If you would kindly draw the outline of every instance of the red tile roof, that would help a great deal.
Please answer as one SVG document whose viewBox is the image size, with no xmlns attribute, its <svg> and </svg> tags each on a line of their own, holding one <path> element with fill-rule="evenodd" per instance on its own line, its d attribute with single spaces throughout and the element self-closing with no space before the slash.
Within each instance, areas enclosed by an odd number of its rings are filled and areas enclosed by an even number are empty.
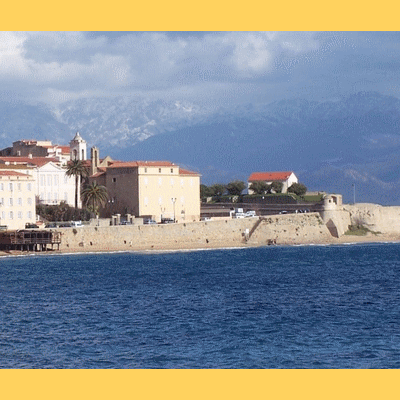
<svg viewBox="0 0 400 400">
<path fill-rule="evenodd" d="M 17 176 L 30 177 L 30 175 L 17 172 L 16 171 L 0 170 L 0 176 Z"/>
<path fill-rule="evenodd" d="M 248 180 L 249 182 L 258 181 L 284 181 L 288 179 L 289 177 L 293 172 L 289 171 L 284 171 L 286 172 L 255 172 L 251 174 Z"/>
<path fill-rule="evenodd" d="M 181 175 L 187 175 L 200 176 L 200 174 L 196 172 L 187 170 L 185 169 L 180 168 L 179 173 Z"/>
<path fill-rule="evenodd" d="M 176 165 L 168 161 L 135 161 L 123 162 L 119 161 L 117 162 L 111 162 L 108 168 L 113 168 L 134 167 L 147 166 L 154 167 L 169 167 L 174 166 Z"/>
<path fill-rule="evenodd" d="M 11 163 L 22 164 L 29 164 L 39 166 L 39 167 L 44 165 L 50 162 L 57 162 L 59 161 L 55 158 L 41 157 L 31 157 L 33 158 L 27 157 L 11 157 L 5 156 L 7 157 L 0 157 L 0 160 L 5 163 L 7 162 Z"/>
</svg>

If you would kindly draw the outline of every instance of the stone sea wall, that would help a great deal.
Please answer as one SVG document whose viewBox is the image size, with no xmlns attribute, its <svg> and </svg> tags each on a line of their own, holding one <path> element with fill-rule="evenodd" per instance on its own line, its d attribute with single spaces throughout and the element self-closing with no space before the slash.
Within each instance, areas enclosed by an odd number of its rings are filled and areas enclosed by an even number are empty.
<svg viewBox="0 0 400 400">
<path fill-rule="evenodd" d="M 104 251 L 149 249 L 150 250 L 231 247 L 251 245 L 281 244 L 314 243 L 326 242 L 332 240 L 332 236 L 317 212 L 309 214 L 293 214 L 251 218 L 161 225 L 102 226 L 96 227 L 69 228 L 62 230 L 62 242 L 59 250 L 66 251 Z"/>
<path fill-rule="evenodd" d="M 363 203 L 352 205 L 344 205 L 344 210 L 348 212 L 350 216 L 351 222 L 354 225 L 364 225 L 372 231 L 391 234 L 396 234 L 400 233 L 400 207 L 396 206 L 383 206 L 375 204 Z"/>
</svg>

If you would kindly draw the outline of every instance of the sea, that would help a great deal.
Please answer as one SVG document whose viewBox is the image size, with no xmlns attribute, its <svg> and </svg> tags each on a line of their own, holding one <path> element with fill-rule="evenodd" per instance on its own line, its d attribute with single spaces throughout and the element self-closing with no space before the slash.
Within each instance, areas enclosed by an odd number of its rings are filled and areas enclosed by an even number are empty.
<svg viewBox="0 0 400 400">
<path fill-rule="evenodd" d="M 272 246 L 257 248 L 163 252 L 36 255 L 0 258 L 0 368 L 41 369 L 342 369 L 400 368 L 400 243 L 318 246 Z"/>
</svg>

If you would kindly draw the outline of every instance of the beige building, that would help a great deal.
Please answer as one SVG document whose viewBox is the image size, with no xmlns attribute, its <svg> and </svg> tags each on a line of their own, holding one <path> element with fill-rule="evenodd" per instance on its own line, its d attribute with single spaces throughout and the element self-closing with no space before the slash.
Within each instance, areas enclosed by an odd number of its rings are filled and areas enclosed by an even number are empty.
<svg viewBox="0 0 400 400">
<path fill-rule="evenodd" d="M 90 182 L 95 181 L 107 188 L 109 199 L 106 206 L 101 213 L 108 216 L 112 214 L 131 214 L 137 217 L 151 218 L 159 222 L 163 219 L 172 219 L 178 222 L 195 221 L 200 220 L 200 174 L 183 169 L 173 163 L 166 161 L 135 161 L 133 162 L 111 162 L 107 168 L 99 168 L 90 178 Z M 92 165 L 97 165 L 96 160 L 92 160 Z"/>
<path fill-rule="evenodd" d="M 5 226 L 9 229 L 24 229 L 26 223 L 34 223 L 36 220 L 35 201 L 34 178 L 27 174 L 10 170 L 0 170 L 0 225 Z"/>
</svg>

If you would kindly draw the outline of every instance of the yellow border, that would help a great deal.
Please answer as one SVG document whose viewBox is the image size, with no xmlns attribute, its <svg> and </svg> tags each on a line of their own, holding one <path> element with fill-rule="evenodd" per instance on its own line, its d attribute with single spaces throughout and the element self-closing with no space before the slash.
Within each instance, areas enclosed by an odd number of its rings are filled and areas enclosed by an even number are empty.
<svg viewBox="0 0 400 400">
<path fill-rule="evenodd" d="M 154 371 L 133 370 L 106 371 L 100 370 L 76 371 L 0 370 L 1 392 L 3 399 L 119 399 L 228 399 L 351 399 L 397 399 L 399 371 L 327 370 L 282 370 L 250 371 L 246 370 Z M 171 30 L 175 31 L 248 30 L 397 30 L 399 26 L 397 10 L 390 2 L 370 3 L 358 1 L 337 1 L 333 2 L 309 1 L 270 2 L 264 1 L 240 2 L 207 0 L 195 3 L 186 1 L 128 2 L 73 1 L 67 2 L 41 1 L 37 2 L 5 2 L 1 6 L 1 30 L 122 30 L 149 31 Z"/>
<path fill-rule="evenodd" d="M 309 400 L 368 399 L 382 399 L 389 400 L 398 398 L 397 382 L 400 375 L 398 371 L 364 370 L 199 370 L 155 370 L 151 371 L 141 370 L 134 371 L 122 370 L 80 370 L 49 371 L 31 370 L 29 371 L 4 371 L 0 374 L 2 386 L 1 391 L 3 399 L 30 399 L 36 397 L 42 400 L 100 399 L 159 399 L 172 398 L 176 400 L 234 399 L 299 399 L 304 398 Z"/>
<path fill-rule="evenodd" d="M 347 1 L 341 0 L 324 2 L 315 0 L 296 1 L 292 0 L 279 2 L 264 0 L 241 2 L 229 0 L 206 0 L 199 2 L 191 2 L 186 0 L 156 1 L 115 2 L 74 0 L 67 2 L 58 2 L 47 0 L 38 1 L 3 2 L 1 6 L 1 30 L 43 30 L 68 31 L 81 30 L 159 31 L 166 30 L 172 31 L 253 30 L 316 30 L 398 30 L 400 25 L 397 12 L 399 7 L 395 2 L 382 1 L 378 3 L 370 3 L 363 1 Z"/>
</svg>

